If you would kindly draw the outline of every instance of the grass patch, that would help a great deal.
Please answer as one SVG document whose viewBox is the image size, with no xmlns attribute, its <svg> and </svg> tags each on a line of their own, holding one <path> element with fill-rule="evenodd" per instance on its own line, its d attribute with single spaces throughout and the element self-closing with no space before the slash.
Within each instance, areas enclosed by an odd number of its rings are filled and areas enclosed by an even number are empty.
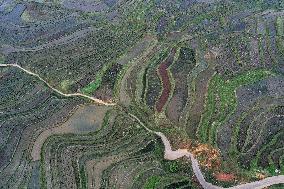
<svg viewBox="0 0 284 189">
<path fill-rule="evenodd" d="M 109 67 L 109 65 L 105 64 L 101 70 L 100 70 L 96 76 L 94 81 L 88 84 L 88 85 L 81 89 L 82 93 L 87 95 L 91 95 L 93 93 L 101 86 L 102 80 L 104 74 L 107 70 Z"/>
<path fill-rule="evenodd" d="M 151 177 L 147 180 L 145 186 L 144 184 L 144 189 L 153 189 L 158 188 L 156 187 L 160 184 L 161 178 L 158 176 L 153 176 Z"/>
</svg>

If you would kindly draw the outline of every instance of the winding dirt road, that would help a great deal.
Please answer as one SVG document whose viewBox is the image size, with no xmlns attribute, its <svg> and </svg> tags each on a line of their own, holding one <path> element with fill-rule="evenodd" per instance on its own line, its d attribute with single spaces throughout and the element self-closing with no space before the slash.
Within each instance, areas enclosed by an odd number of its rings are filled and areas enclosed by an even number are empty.
<svg viewBox="0 0 284 189">
<path fill-rule="evenodd" d="M 269 186 L 276 184 L 284 184 L 284 175 L 269 177 L 262 180 L 244 184 L 242 184 L 235 186 L 227 188 L 216 186 L 206 181 L 202 173 L 198 162 L 190 152 L 186 149 L 180 149 L 173 151 L 171 147 L 170 143 L 166 136 L 162 133 L 160 132 L 156 132 L 146 127 L 135 115 L 132 114 L 128 114 L 137 121 L 138 121 L 140 125 L 144 127 L 147 131 L 153 133 L 161 138 L 165 148 L 164 158 L 168 160 L 175 160 L 182 157 L 186 156 L 187 157 L 191 160 L 193 172 L 204 189 L 262 189 Z"/>
<path fill-rule="evenodd" d="M 223 187 L 216 186 L 206 181 L 202 173 L 198 162 L 190 152 L 186 149 L 180 149 L 173 151 L 170 142 L 164 134 L 160 132 L 156 132 L 146 127 L 144 123 L 140 119 L 134 115 L 129 113 L 128 115 L 134 119 L 149 132 L 153 133 L 161 138 L 165 148 L 164 158 L 168 160 L 175 160 L 182 157 L 186 156 L 191 160 L 193 172 L 204 189 L 225 189 Z M 79 93 L 65 94 L 58 90 L 54 88 L 43 79 L 39 75 L 29 71 L 16 64 L 0 64 L 0 67 L 15 67 L 22 70 L 28 74 L 36 77 L 46 84 L 46 85 L 59 94 L 67 97 L 78 96 L 86 98 L 93 101 L 98 104 L 109 106 L 113 106 L 117 104 L 113 103 L 108 103 L 101 100 Z M 275 176 L 266 178 L 262 180 L 249 183 L 243 184 L 227 188 L 226 189 L 261 189 L 275 184 L 284 184 L 284 174 L 279 176 Z"/>
<path fill-rule="evenodd" d="M 65 94 L 51 86 L 51 85 L 39 76 L 39 75 L 29 71 L 16 64 L 0 64 L 0 67 L 15 67 L 27 73 L 28 74 L 36 77 L 43 82 L 50 88 L 57 93 L 63 96 L 68 97 L 83 97 L 88 99 L 98 104 L 104 105 L 107 106 L 113 106 L 117 104 L 115 103 L 109 103 L 104 101 L 87 95 L 80 93 Z"/>
</svg>

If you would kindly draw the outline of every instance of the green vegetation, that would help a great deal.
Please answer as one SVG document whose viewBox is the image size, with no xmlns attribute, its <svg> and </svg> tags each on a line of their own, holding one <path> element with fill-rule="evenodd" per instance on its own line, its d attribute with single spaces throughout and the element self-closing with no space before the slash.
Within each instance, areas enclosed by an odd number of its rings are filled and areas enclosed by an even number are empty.
<svg viewBox="0 0 284 189">
<path fill-rule="evenodd" d="M 168 165 L 166 165 L 170 168 L 168 168 L 171 173 L 175 173 L 179 171 L 179 166 L 177 162 L 175 161 L 171 161 L 173 162 L 168 162 Z"/>
<path fill-rule="evenodd" d="M 162 179 L 158 176 L 153 176 L 151 177 L 147 180 L 145 185 L 144 188 L 145 189 L 156 189 L 159 184 L 161 180 Z"/>
<path fill-rule="evenodd" d="M 231 115 L 235 110 L 237 104 L 235 96 L 236 89 L 241 86 L 250 84 L 254 82 L 258 81 L 272 75 L 272 73 L 268 71 L 264 70 L 258 70 L 254 71 L 249 71 L 245 73 L 239 75 L 231 79 L 225 80 L 219 75 L 215 75 L 212 79 L 210 83 L 207 96 L 206 107 L 205 113 L 203 114 L 202 119 L 200 123 L 198 132 L 201 141 L 205 143 L 208 142 L 211 144 L 215 145 L 216 136 L 216 132 L 217 128 L 221 126 L 229 115 Z M 214 118 L 214 121 L 211 119 Z M 217 98 L 219 99 L 217 102 Z"/>
<path fill-rule="evenodd" d="M 96 91 L 100 86 L 102 82 L 102 78 L 108 67 L 109 66 L 103 66 L 103 67 L 96 76 L 94 81 L 90 83 L 86 86 L 83 88 L 79 90 L 83 91 L 81 92 L 87 95 L 90 95 Z"/>
</svg>

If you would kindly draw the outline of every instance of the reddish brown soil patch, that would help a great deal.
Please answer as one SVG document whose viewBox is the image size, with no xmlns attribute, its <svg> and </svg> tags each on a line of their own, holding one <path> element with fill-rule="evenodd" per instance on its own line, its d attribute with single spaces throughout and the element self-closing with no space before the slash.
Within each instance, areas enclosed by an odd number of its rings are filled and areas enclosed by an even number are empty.
<svg viewBox="0 0 284 189">
<path fill-rule="evenodd" d="M 168 70 L 167 70 L 172 63 L 174 59 L 174 56 L 176 52 L 176 48 L 172 49 L 170 56 L 162 63 L 160 65 L 158 69 L 158 74 L 160 75 L 162 82 L 163 86 L 163 90 L 161 95 L 156 104 L 156 110 L 159 112 L 161 112 L 169 97 L 170 92 L 171 90 L 171 86 L 168 73 Z"/>
<path fill-rule="evenodd" d="M 156 108 L 158 112 L 161 112 L 163 107 L 167 101 L 171 89 L 169 77 L 167 72 L 167 68 L 168 68 L 166 64 L 164 63 L 162 63 L 159 67 L 159 73 L 163 82 L 163 90 L 161 95 L 156 105 Z"/>
<path fill-rule="evenodd" d="M 188 139 L 186 139 L 184 140 L 179 143 L 179 148 L 176 149 L 192 149 L 193 145 L 192 147 L 192 141 Z"/>
<path fill-rule="evenodd" d="M 214 174 L 215 178 L 219 181 L 225 182 L 234 181 L 235 177 L 236 178 L 234 174 L 221 173 L 218 173 Z"/>
<path fill-rule="evenodd" d="M 267 176 L 263 173 L 257 173 L 256 176 L 259 180 L 265 179 Z"/>
<path fill-rule="evenodd" d="M 192 154 L 199 159 L 199 162 L 202 167 L 205 167 L 211 169 L 216 169 L 220 168 L 221 162 L 220 155 L 220 151 L 216 149 L 212 146 L 208 144 L 203 144 L 199 143 L 201 144 L 197 144 L 191 151 Z"/>
</svg>

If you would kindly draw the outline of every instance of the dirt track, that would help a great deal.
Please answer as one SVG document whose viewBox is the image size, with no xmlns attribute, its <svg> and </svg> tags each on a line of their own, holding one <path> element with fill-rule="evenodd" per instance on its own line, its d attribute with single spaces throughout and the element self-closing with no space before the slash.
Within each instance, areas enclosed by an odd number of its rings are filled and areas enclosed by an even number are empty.
<svg viewBox="0 0 284 189">
<path fill-rule="evenodd" d="M 36 77 L 43 82 L 50 88 L 57 93 L 63 96 L 68 97 L 77 97 L 75 96 L 83 97 L 95 102 L 95 103 L 107 106 L 113 106 L 117 104 L 113 103 L 106 102 L 102 100 L 89 96 L 86 95 L 81 93 L 77 93 L 67 94 L 63 93 L 60 91 L 51 86 L 51 85 L 39 76 L 39 75 L 29 71 L 16 64 L 0 64 L 0 67 L 15 67 L 20 69 L 28 74 Z"/>
<path fill-rule="evenodd" d="M 170 143 L 166 136 L 162 133 L 153 131 L 146 127 L 135 115 L 131 114 L 128 114 L 137 121 L 148 131 L 155 134 L 161 138 L 165 147 L 165 149 L 164 158 L 168 160 L 175 160 L 182 157 L 186 156 L 187 157 L 191 160 L 192 166 L 193 171 L 199 182 L 202 186 L 205 189 L 225 189 L 225 188 L 217 186 L 214 185 L 206 181 L 200 169 L 198 161 L 194 157 L 187 149 L 180 149 L 173 151 L 171 147 Z M 275 176 L 266 178 L 262 180 L 244 184 L 242 184 L 235 186 L 227 188 L 228 189 L 260 189 L 276 184 L 284 184 L 284 175 L 279 175 L 281 176 Z"/>
<path fill-rule="evenodd" d="M 128 114 L 134 119 L 149 132 L 153 133 L 161 138 L 165 147 L 165 149 L 164 158 L 168 160 L 175 160 L 182 157 L 186 156 L 187 157 L 191 160 L 192 166 L 193 171 L 199 182 L 202 186 L 205 189 L 225 189 L 222 187 L 216 186 L 211 184 L 211 183 L 206 182 L 206 181 L 200 169 L 198 161 L 194 158 L 193 154 L 192 154 L 186 149 L 180 149 L 173 151 L 171 147 L 170 143 L 166 136 L 162 133 L 160 132 L 156 132 L 146 127 L 143 122 L 138 119 L 139 118 L 132 114 Z M 284 184 L 284 175 L 279 175 L 281 176 L 275 176 L 266 178 L 262 180 L 244 184 L 239 185 L 228 188 L 229 189 L 260 189 L 276 184 Z M 20 66 L 16 64 L 0 64 L 0 67 L 15 67 L 29 74 L 37 77 L 52 89 L 56 92 L 64 96 L 70 97 L 71 96 L 79 96 L 87 98 L 99 104 L 105 105 L 108 106 L 112 106 L 116 104 L 111 103 L 107 103 L 99 99 L 94 98 L 83 94 L 78 93 L 70 94 L 65 94 L 56 89 L 51 86 L 44 80 L 38 75 L 25 69 Z"/>
</svg>

